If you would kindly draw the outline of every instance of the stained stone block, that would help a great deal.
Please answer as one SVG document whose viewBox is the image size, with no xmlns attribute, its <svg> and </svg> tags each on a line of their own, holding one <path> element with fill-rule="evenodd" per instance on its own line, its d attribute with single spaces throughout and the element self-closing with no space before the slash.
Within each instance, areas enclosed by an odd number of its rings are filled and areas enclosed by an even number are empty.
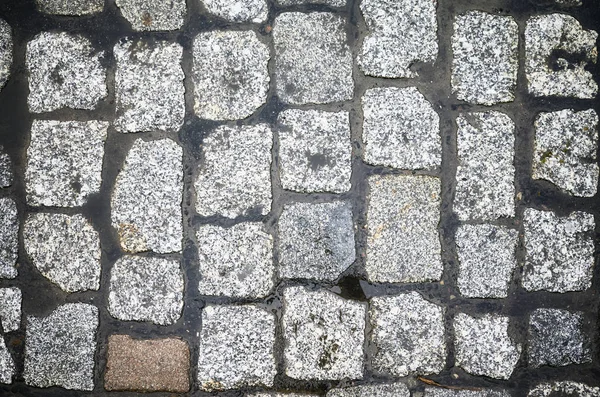
<svg viewBox="0 0 600 397">
<path fill-rule="evenodd" d="M 555 382 L 541 383 L 531 389 L 527 397 L 546 397 L 557 396 L 580 397 L 600 397 L 600 388 L 589 386 L 585 384 L 571 381 L 561 381 Z"/>
<path fill-rule="evenodd" d="M 0 317 L 2 329 L 5 333 L 16 331 L 20 328 L 21 320 L 21 314 L 22 294 L 20 289 L 16 287 L 12 287 L 8 288 L 0 288 Z"/>
<path fill-rule="evenodd" d="M 71 0 L 67 1 L 63 0 L 36 0 L 37 7 L 40 12 L 56 15 L 73 16 L 83 16 L 92 14 L 102 12 L 105 0 Z"/>
<path fill-rule="evenodd" d="M 0 92 L 6 83 L 10 76 L 10 70 L 12 65 L 13 55 L 13 48 L 12 29 L 8 23 L 2 19 L 0 19 Z"/>
<path fill-rule="evenodd" d="M 14 279 L 18 273 L 16 268 L 16 264 L 18 256 L 18 242 L 19 222 L 16 204 L 11 198 L 0 198 L 0 278 Z"/>
<path fill-rule="evenodd" d="M 268 14 L 268 5 L 266 0 L 245 0 L 241 1 L 221 0 L 201 0 L 201 2 L 209 13 L 232 22 L 245 22 L 260 23 L 266 21 Z"/>
<path fill-rule="evenodd" d="M 7 384 L 11 384 L 16 371 L 16 368 L 14 360 L 4 341 L 4 337 L 0 337 L 0 383 Z"/>
<path fill-rule="evenodd" d="M 383 384 L 363 385 L 351 387 L 331 389 L 327 392 L 326 397 L 410 397 L 410 391 L 404 383 L 393 383 L 389 384 Z"/>
<path fill-rule="evenodd" d="M 183 26 L 186 15 L 186 0 L 116 0 L 116 4 L 124 18 L 130 23 L 133 30 L 138 31 L 166 31 L 177 30 Z"/>
</svg>

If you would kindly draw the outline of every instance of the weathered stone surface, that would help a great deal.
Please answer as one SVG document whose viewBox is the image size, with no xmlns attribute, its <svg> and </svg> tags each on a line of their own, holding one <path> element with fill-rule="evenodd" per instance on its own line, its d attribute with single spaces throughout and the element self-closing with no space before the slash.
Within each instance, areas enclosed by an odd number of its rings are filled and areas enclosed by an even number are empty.
<svg viewBox="0 0 600 397">
<path fill-rule="evenodd" d="M 139 31 L 165 31 L 176 30 L 182 27 L 186 14 L 186 0 L 116 0 L 116 4 L 119 8 L 122 15 L 131 25 L 134 30 Z"/>
<path fill-rule="evenodd" d="M 317 397 L 319 396 L 315 394 L 295 393 L 287 393 L 267 392 L 259 392 L 255 393 L 251 393 L 244 395 L 247 397 Z"/>
<path fill-rule="evenodd" d="M 18 242 L 19 222 L 16 204 L 11 198 L 0 198 L 0 278 L 14 279 L 18 273 L 16 266 L 18 255 Z"/>
<path fill-rule="evenodd" d="M 344 299 L 328 291 L 312 291 L 304 287 L 287 287 L 283 293 L 283 331 L 285 342 L 284 354 L 286 375 L 294 379 L 317 380 L 361 379 L 363 375 L 363 350 L 366 304 Z"/>
<path fill-rule="evenodd" d="M 20 289 L 16 287 L 11 287 L 7 288 L 0 288 L 0 318 L 3 332 L 6 333 L 18 330 L 20 328 L 21 318 L 21 312 L 22 294 Z M 0 339 L 2 339 L 1 335 Z"/>
<path fill-rule="evenodd" d="M 12 168 L 12 162 L 10 156 L 4 152 L 4 147 L 0 144 L 0 188 L 8 187 L 12 185 L 13 181 L 14 175 Z"/>
<path fill-rule="evenodd" d="M 494 390 L 490 389 L 476 390 L 451 390 L 439 388 L 425 388 L 424 397 L 510 397 L 511 395 L 508 391 L 504 390 Z"/>
<path fill-rule="evenodd" d="M 326 5 L 332 7 L 344 7 L 347 0 L 276 0 L 277 3 L 283 6 L 287 6 L 305 4 L 321 4 Z"/>
<path fill-rule="evenodd" d="M 0 383 L 11 384 L 16 371 L 15 363 L 9 350 L 8 350 L 3 337 L 0 337 Z"/>
<path fill-rule="evenodd" d="M 94 14 L 102 11 L 104 7 L 104 0 L 67 0 L 69 1 L 61 0 L 36 0 L 37 7 L 40 12 L 56 15 L 75 16 L 80 16 Z"/>
<path fill-rule="evenodd" d="M 10 76 L 10 70 L 12 65 L 13 55 L 13 47 L 12 30 L 10 26 L 7 22 L 0 18 L 0 89 L 1 91 Z"/>
<path fill-rule="evenodd" d="M 562 382 L 543 383 L 539 384 L 531 389 L 527 397 L 549 397 L 557 395 L 571 397 L 600 397 L 600 387 L 592 387 L 585 384 L 569 381 L 560 381 Z"/>
<path fill-rule="evenodd" d="M 367 242 L 365 267 L 371 282 L 422 282 L 440 279 L 443 271 L 438 226 L 440 219 L 440 197 L 441 187 L 439 178 L 427 176 L 390 175 L 386 176 L 375 175 L 368 178 L 369 187 L 367 215 Z"/>
<path fill-rule="evenodd" d="M 301 104 L 314 103 L 319 104 L 349 100 L 353 97 L 354 83 L 352 77 L 352 56 L 347 43 L 345 21 L 335 14 L 323 12 L 301 13 L 297 12 L 281 13 L 275 20 L 273 28 L 273 37 L 276 57 L 275 61 L 276 89 L 278 97 L 285 102 L 292 104 Z"/>
<path fill-rule="evenodd" d="M 338 388 L 332 389 L 327 392 L 326 397 L 410 397 L 410 393 L 407 387 L 404 383 L 394 383 L 390 384 L 379 384 L 355 386 L 354 387 Z"/>
<path fill-rule="evenodd" d="M 238 0 L 234 1 L 228 0 L 200 0 L 208 12 L 219 17 L 232 22 L 245 22 L 260 23 L 266 21 L 268 14 L 268 5 L 266 0 Z"/>
</svg>

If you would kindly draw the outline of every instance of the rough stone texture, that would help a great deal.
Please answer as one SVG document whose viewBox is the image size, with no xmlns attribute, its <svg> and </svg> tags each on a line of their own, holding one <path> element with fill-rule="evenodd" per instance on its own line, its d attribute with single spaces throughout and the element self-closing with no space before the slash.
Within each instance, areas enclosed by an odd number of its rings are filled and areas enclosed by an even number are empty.
<svg viewBox="0 0 600 397">
<path fill-rule="evenodd" d="M 301 278 L 325 281 L 334 281 L 355 261 L 355 248 L 354 229 L 351 204 L 344 202 L 333 203 L 297 203 L 286 205 L 279 219 L 278 227 L 279 233 L 279 273 L 281 278 Z"/>
<path fill-rule="evenodd" d="M 274 355 L 275 331 L 275 319 L 274 315 L 265 310 L 253 305 L 242 305 L 240 306 L 208 306 L 203 309 L 202 316 L 202 327 L 200 334 L 198 373 L 198 382 L 201 390 L 208 391 L 222 390 L 256 386 L 272 387 L 276 371 L 276 365 Z"/>
<path fill-rule="evenodd" d="M 100 101 L 107 96 L 106 77 L 106 68 L 100 63 L 104 56 L 104 52 L 96 50 L 88 39 L 82 36 L 63 32 L 42 32 L 34 37 L 27 45 L 26 56 L 26 65 L 29 75 L 29 86 L 28 105 L 31 112 L 37 113 L 48 112 L 63 108 L 82 109 L 91 110 L 97 107 Z"/>
<path fill-rule="evenodd" d="M 456 359 L 456 365 L 461 367 L 468 373 L 500 379 L 509 379 L 521 355 L 522 346 L 514 342 L 508 334 L 509 317 L 488 314 L 478 318 L 459 312 L 454 319 Z"/>
<path fill-rule="evenodd" d="M 0 278 L 14 279 L 18 273 L 16 266 L 18 255 L 18 242 L 19 222 L 16 204 L 11 198 L 0 198 Z"/>
<path fill-rule="evenodd" d="M 165 31 L 176 30 L 183 26 L 186 13 L 186 0 L 116 0 L 116 4 L 119 8 L 122 15 L 131 25 L 133 30 L 140 31 Z"/>
<path fill-rule="evenodd" d="M 349 113 L 344 111 L 335 113 L 316 110 L 307 110 L 292 109 L 283 111 L 279 115 L 278 122 L 280 175 L 282 188 L 302 192 L 327 192 L 342 193 L 348 191 L 351 187 L 350 179 L 352 171 L 352 148 L 350 138 Z"/>
<path fill-rule="evenodd" d="M 375 351 L 372 361 L 373 369 L 377 372 L 392 376 L 406 376 L 410 374 L 418 374 L 423 375 L 441 372 L 444 368 L 446 356 L 444 317 L 444 310 L 441 306 L 428 302 L 417 291 L 393 296 L 375 297 L 370 300 L 370 309 L 369 313 L 372 330 L 371 342 Z"/>
<path fill-rule="evenodd" d="M 268 45 L 262 42 L 254 31 L 212 31 L 199 34 L 194 40 L 193 51 L 194 109 L 198 117 L 211 120 L 229 120 L 244 119 L 251 115 L 262 105 L 266 102 L 270 79 L 267 68 L 270 55 Z"/>
<path fill-rule="evenodd" d="M 29 205 L 66 207 L 81 206 L 85 204 L 90 196 L 99 192 L 102 180 L 102 169 L 104 153 L 104 145 L 107 138 L 108 122 L 98 121 L 74 121 L 34 120 L 31 129 L 31 137 L 27 153 L 27 164 L 25 174 L 27 201 Z"/>
<path fill-rule="evenodd" d="M 596 41 L 598 36 L 597 32 L 590 30 L 584 30 L 576 19 L 571 16 L 561 14 L 535 15 L 528 20 L 525 31 L 525 50 L 526 54 L 525 69 L 529 92 L 536 96 L 554 96 L 584 98 L 594 98 L 598 92 L 598 85 L 594 80 L 591 72 L 584 68 L 591 63 L 595 63 L 597 59 L 597 52 Z M 568 60 L 575 58 L 575 61 Z"/>
<path fill-rule="evenodd" d="M 92 391 L 94 387 L 94 356 L 96 348 L 96 331 L 98 327 L 98 310 L 95 306 L 79 303 L 69 303 L 59 307 L 46 317 L 37 317 L 29 316 L 27 320 L 25 349 L 24 380 L 29 385 L 37 387 L 59 386 L 68 389 Z"/>
<path fill-rule="evenodd" d="M 365 161 L 370 164 L 410 170 L 423 169 L 431 169 L 441 165 L 441 155 L 440 120 L 432 105 L 426 99 L 415 87 L 400 88 L 388 87 L 370 89 L 366 91 L 362 98 L 362 104 L 364 116 L 363 132 L 364 152 Z"/>
<path fill-rule="evenodd" d="M 476 390 L 451 390 L 439 388 L 425 388 L 424 397 L 509 397 L 512 395 L 507 391 L 503 390 L 499 390 L 485 389 L 474 391 Z"/>
<path fill-rule="evenodd" d="M 101 269 L 101 251 L 99 235 L 90 222 L 80 214 L 70 215 L 54 213 L 31 213 L 26 220 L 23 229 L 23 237 L 26 253 L 41 274 L 67 292 L 73 292 L 99 289 Z"/>
<path fill-rule="evenodd" d="M 181 65 L 183 49 L 179 44 L 162 41 L 147 42 L 149 41 L 125 39 L 114 46 L 114 53 L 117 64 L 115 79 L 117 115 L 114 125 L 119 132 L 139 132 L 157 130 L 177 131 L 183 124 L 185 112 L 184 86 L 183 82 L 185 77 Z"/>
<path fill-rule="evenodd" d="M 393 383 L 391 384 L 383 384 L 365 385 L 350 387 L 333 389 L 327 392 L 326 397 L 410 397 L 410 393 L 407 387 L 404 383 Z"/>
<path fill-rule="evenodd" d="M 591 284 L 594 262 L 594 234 L 595 224 L 593 215 L 582 212 L 573 212 L 567 217 L 559 217 L 551 212 L 532 209 L 526 209 L 524 213 L 524 241 L 526 252 L 525 264 L 522 279 L 522 286 L 529 291 L 536 291 L 543 290 L 562 293 L 570 291 L 580 291 L 589 288 Z"/>
<path fill-rule="evenodd" d="M 232 218 L 250 213 L 259 213 L 264 216 L 270 211 L 272 198 L 270 172 L 273 136 L 268 124 L 260 124 L 253 126 L 244 126 L 234 127 L 222 126 L 209 133 L 204 139 L 202 147 L 204 156 L 204 160 L 199 167 L 199 172 L 195 184 L 196 198 L 196 210 L 199 215 L 206 216 L 219 215 Z"/>
<path fill-rule="evenodd" d="M 508 288 L 514 270 L 517 266 L 516 254 L 518 231 L 504 227 L 486 224 L 480 225 L 460 225 L 455 238 L 459 262 L 459 271 L 457 283 L 461 295 L 471 298 L 506 298 L 508 294 Z"/>
<path fill-rule="evenodd" d="M 429 0 L 363 0 L 360 5 L 369 33 L 365 39 L 357 63 L 365 74 L 373 76 L 393 78 L 408 77 L 418 77 L 410 68 L 415 62 L 424 62 L 433 63 L 436 59 L 438 50 L 437 37 L 436 2 Z"/>
<path fill-rule="evenodd" d="M 456 16 L 454 24 L 454 34 L 452 38 L 453 59 L 451 84 L 458 99 L 477 104 L 491 105 L 495 103 L 513 101 L 517 81 L 518 59 L 518 26 L 512 17 L 495 15 L 478 11 L 469 11 L 464 14 Z"/>
<path fill-rule="evenodd" d="M 591 197 L 596 194 L 598 184 L 599 170 L 596 153 L 598 146 L 598 115 L 593 109 L 577 112 L 567 109 L 560 111 L 540 114 L 535 120 L 535 144 L 532 167 L 532 178 L 537 179 L 544 179 L 550 181 L 560 188 L 576 196 Z"/>
<path fill-rule="evenodd" d="M 301 104 L 314 103 L 319 104 L 349 100 L 353 97 L 354 83 L 352 76 L 352 55 L 347 43 L 345 20 L 338 16 L 331 13 L 321 12 L 304 13 L 294 12 L 280 14 L 275 20 L 273 28 L 273 37 L 276 57 L 275 62 L 276 87 L 277 95 L 282 101 L 292 104 Z"/>
<path fill-rule="evenodd" d="M 56 15 L 75 16 L 82 16 L 102 12 L 104 5 L 104 0 L 36 0 L 37 7 L 40 12 Z"/>
<path fill-rule="evenodd" d="M 3 337 L 0 337 L 0 383 L 7 384 L 11 384 L 16 371 L 15 363 L 9 350 L 8 350 Z"/>
<path fill-rule="evenodd" d="M 294 379 L 313 380 L 323 380 L 358 379 L 363 377 L 363 348 L 366 304 L 344 299 L 328 291 L 312 291 L 304 287 L 287 287 L 283 293 L 283 316 L 282 323 L 285 342 L 284 353 L 286 375 Z"/>
<path fill-rule="evenodd" d="M 512 120 L 504 114 L 496 111 L 469 113 L 460 115 L 457 119 L 458 129 L 458 163 L 456 179 L 457 180 L 454 209 L 461 221 L 474 220 L 491 221 L 504 217 L 511 217 L 515 215 L 515 193 L 514 180 L 515 176 L 514 157 L 515 126 Z"/>
<path fill-rule="evenodd" d="M 179 252 L 182 248 L 182 214 L 181 205 L 183 197 L 183 149 L 173 141 L 166 139 L 146 142 L 138 138 L 134 143 L 125 160 L 124 166 L 117 178 L 112 198 L 112 225 L 118 232 L 121 246 L 124 251 L 131 253 L 150 251 L 161 253 Z"/>
<path fill-rule="evenodd" d="M 7 22 L 0 18 L 0 89 L 1 91 L 10 76 L 10 70 L 12 65 L 13 55 L 13 47 L 12 30 L 10 26 Z"/>
<path fill-rule="evenodd" d="M 0 288 L 0 317 L 2 329 L 5 333 L 16 331 L 20 328 L 21 318 L 21 312 L 22 294 L 20 289 L 16 287 L 12 287 L 8 288 Z M 2 339 L 1 335 L 0 339 Z"/>
<path fill-rule="evenodd" d="M 554 396 L 577 397 L 600 397 L 600 387 L 592 387 L 585 384 L 569 381 L 560 381 L 562 382 L 541 383 L 530 390 L 528 397 L 550 397 Z"/>
<path fill-rule="evenodd" d="M 244 395 L 247 397 L 319 397 L 319 396 L 315 394 L 295 393 L 287 393 L 267 392 L 259 392 L 255 393 L 251 393 Z"/>
<path fill-rule="evenodd" d="M 4 147 L 0 144 L 0 188 L 8 187 L 12 185 L 14 177 L 14 174 L 12 168 L 12 162 L 10 156 L 4 152 Z"/>
<path fill-rule="evenodd" d="M 268 5 L 266 0 L 200 0 L 208 12 L 219 17 L 232 22 L 245 22 L 260 23 L 266 21 L 268 14 Z"/>
<path fill-rule="evenodd" d="M 273 260 L 273 237 L 265 231 L 262 223 L 241 223 L 227 228 L 209 225 L 201 225 L 196 235 L 198 243 L 200 280 L 199 285 L 199 291 L 201 295 L 227 296 L 241 298 L 262 298 L 269 294 L 274 286 L 275 270 Z"/>
<path fill-rule="evenodd" d="M 582 4 L 583 3 L 579 0 L 554 0 L 554 3 L 561 6 L 566 7 L 570 7 L 581 6 Z"/>
<path fill-rule="evenodd" d="M 179 263 L 175 260 L 153 257 L 123 256 L 112 266 L 108 299 L 108 309 L 111 315 L 118 319 L 128 321 L 147 321 L 162 325 L 174 324 L 180 317 L 183 307 L 184 279 Z"/>
<path fill-rule="evenodd" d="M 441 187 L 439 178 L 427 176 L 390 175 L 386 176 L 375 175 L 368 178 L 369 187 L 367 215 L 367 241 L 365 266 L 370 282 L 422 282 L 440 279 L 443 271 L 438 226 L 440 219 L 440 197 Z"/>
<path fill-rule="evenodd" d="M 104 377 L 104 388 L 109 391 L 124 390 L 133 390 L 147 392 L 159 391 L 178 392 L 184 393 L 188 391 L 190 386 L 189 372 L 190 366 L 190 354 L 187 342 L 177 338 L 172 338 L 137 340 L 127 335 L 111 335 L 108 339 L 108 348 L 106 370 Z"/>
<path fill-rule="evenodd" d="M 321 4 L 326 5 L 332 7 L 344 7 L 347 0 L 276 0 L 277 4 L 284 6 L 288 6 L 304 4 Z"/>
</svg>

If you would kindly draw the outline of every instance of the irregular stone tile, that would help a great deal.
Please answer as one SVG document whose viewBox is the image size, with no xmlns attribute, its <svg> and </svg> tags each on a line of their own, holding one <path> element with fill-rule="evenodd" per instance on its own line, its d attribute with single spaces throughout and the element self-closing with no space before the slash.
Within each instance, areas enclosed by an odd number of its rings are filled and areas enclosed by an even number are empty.
<svg viewBox="0 0 600 397">
<path fill-rule="evenodd" d="M 364 116 L 363 132 L 364 152 L 365 161 L 369 164 L 404 169 L 432 169 L 441 165 L 441 155 L 440 120 L 432 105 L 426 99 L 415 87 L 400 88 L 389 87 L 368 89 L 362 97 L 362 105 Z"/>
<path fill-rule="evenodd" d="M 273 28 L 273 37 L 276 57 L 275 61 L 276 89 L 278 97 L 283 101 L 292 104 L 301 104 L 314 103 L 318 104 L 349 100 L 353 98 L 354 83 L 352 77 L 352 55 L 347 44 L 345 20 L 335 14 L 323 12 L 301 13 L 297 12 L 281 13 L 275 20 Z"/>
<path fill-rule="evenodd" d="M 600 397 L 600 388 L 586 385 L 586 384 L 569 381 L 562 381 L 558 382 L 544 383 L 539 384 L 531 389 L 527 397 L 549 397 L 557 395 L 572 397 Z"/>
<path fill-rule="evenodd" d="M 508 391 L 504 390 L 499 390 L 485 389 L 474 391 L 476 390 L 453 390 L 438 388 L 429 388 L 429 387 L 425 389 L 424 397 L 510 397 L 511 395 Z"/>
<path fill-rule="evenodd" d="M 117 229 L 122 249 L 130 254 L 149 250 L 160 253 L 179 252 L 182 248 L 182 214 L 181 205 L 183 197 L 183 149 L 170 139 L 164 139 L 146 142 L 138 138 L 130 150 L 123 167 L 117 178 L 111 202 L 112 226 Z"/>
<path fill-rule="evenodd" d="M 270 79 L 267 68 L 270 55 L 268 45 L 262 42 L 254 31 L 212 31 L 201 33 L 194 39 L 193 52 L 194 110 L 198 117 L 211 120 L 229 120 L 244 119 L 251 115 L 266 102 Z"/>
<path fill-rule="evenodd" d="M 18 242 L 19 222 L 16 204 L 11 198 L 0 198 L 0 278 L 14 279 L 18 273 L 16 267 L 18 255 Z"/>
<path fill-rule="evenodd" d="M 10 76 L 10 70 L 12 65 L 13 55 L 13 49 L 12 30 L 10 26 L 7 22 L 0 18 L 0 91 L 3 88 Z"/>
<path fill-rule="evenodd" d="M 511 217 L 515 215 L 515 193 L 514 180 L 515 176 L 514 157 L 515 125 L 509 117 L 502 113 L 494 111 L 462 114 L 457 118 L 458 130 L 458 164 L 456 178 L 456 189 L 454 205 L 454 210 L 461 221 L 473 220 L 492 221 L 504 217 Z"/>
<path fill-rule="evenodd" d="M 186 0 L 171 0 L 167 1 L 161 0 L 116 0 L 116 4 L 119 8 L 122 15 L 131 25 L 132 29 L 136 31 L 166 31 L 177 30 L 183 26 L 187 11 L 186 6 Z"/>
<path fill-rule="evenodd" d="M 14 177 L 14 174 L 12 168 L 12 162 L 10 156 L 4 152 L 4 147 L 0 144 L 0 188 L 8 187 L 12 185 Z"/>
<path fill-rule="evenodd" d="M 234 1 L 228 0 L 200 0 L 208 12 L 219 17 L 232 22 L 245 22 L 260 23 L 266 21 L 268 14 L 268 5 L 266 0 L 238 0 Z"/>
<path fill-rule="evenodd" d="M 416 62 L 433 63 L 436 59 L 438 50 L 437 35 L 436 2 L 428 0 L 365 0 L 360 3 L 360 8 L 366 23 L 369 32 L 364 40 L 358 60 L 358 65 L 366 75 L 392 78 L 409 77 L 418 77 L 410 68 Z"/>
<path fill-rule="evenodd" d="M 287 287 L 283 293 L 283 334 L 285 341 L 284 355 L 285 361 L 285 374 L 293 379 L 312 380 L 321 380 L 360 379 L 363 375 L 363 348 L 366 305 L 362 303 L 344 299 L 328 291 L 312 291 L 304 287 Z"/>
<path fill-rule="evenodd" d="M 594 30 L 584 30 L 576 19 L 571 16 L 557 13 L 553 14 L 532 16 L 527 22 L 525 33 L 525 70 L 528 83 L 528 89 L 531 94 L 537 96 L 554 96 L 584 98 L 594 98 L 598 92 L 598 87 L 591 72 L 584 68 L 591 63 L 595 63 L 597 59 L 597 51 L 596 42 L 598 35 Z"/>
<path fill-rule="evenodd" d="M 21 318 L 21 309 L 22 297 L 21 290 L 16 287 L 11 287 L 9 288 L 0 288 L 0 319 L 4 333 L 16 331 L 20 328 Z"/>
<path fill-rule="evenodd" d="M 514 341 L 508 334 L 509 317 L 488 314 L 478 318 L 459 312 L 454 319 L 456 359 L 456 365 L 461 367 L 468 373 L 499 379 L 509 379 L 521 355 L 522 346 Z"/>
<path fill-rule="evenodd" d="M 71 0 L 67 1 L 63 0 L 36 0 L 37 7 L 40 12 L 56 15 L 75 16 L 82 16 L 102 12 L 104 5 L 104 0 Z"/>
<path fill-rule="evenodd" d="M 351 387 L 330 389 L 327 393 L 325 397 L 410 397 L 410 393 L 407 387 L 404 383 L 393 383 L 391 384 L 385 384 L 363 385 Z"/>
<path fill-rule="evenodd" d="M 99 289 L 101 269 L 101 251 L 99 235 L 89 221 L 80 214 L 73 215 L 42 213 L 32 213 L 27 218 L 24 225 L 23 234 L 24 245 L 28 256 L 41 274 L 67 292 L 74 292 Z"/>
<path fill-rule="evenodd" d="M 195 183 L 196 199 L 196 210 L 199 215 L 206 216 L 219 215 L 232 218 L 250 213 L 259 213 L 264 216 L 270 211 L 272 198 L 271 191 L 270 169 L 271 163 L 271 150 L 273 142 L 273 135 L 268 125 L 263 124 L 252 126 L 242 126 L 234 127 L 222 126 L 217 128 L 204 138 L 202 146 L 204 159 L 199 168 L 199 173 Z"/>
<path fill-rule="evenodd" d="M 199 291 L 201 295 L 224 296 L 255 299 L 264 297 L 269 294 L 274 286 L 273 237 L 265 231 L 262 223 L 241 223 L 227 228 L 209 225 L 201 225 L 196 235 L 198 243 L 200 276 Z"/>
<path fill-rule="evenodd" d="M 424 176 L 390 175 L 385 176 L 375 175 L 368 178 L 369 188 L 367 214 L 367 240 L 365 268 L 370 282 L 423 282 L 441 279 L 443 270 L 438 225 L 440 220 L 441 190 L 440 180 L 436 177 Z"/>
<path fill-rule="evenodd" d="M 16 368 L 14 360 L 5 343 L 4 338 L 0 336 L 0 383 L 7 384 L 11 384 L 16 371 Z"/>
<path fill-rule="evenodd" d="M 452 44 L 453 57 L 451 82 L 458 99 L 477 104 L 490 105 L 500 102 L 510 102 L 514 100 L 514 93 L 517 81 L 518 59 L 518 26 L 511 16 L 501 16 L 479 11 L 469 11 L 455 17 Z"/>
<path fill-rule="evenodd" d="M 276 0 L 277 4 L 284 6 L 288 6 L 304 4 L 321 4 L 326 5 L 332 7 L 344 7 L 346 4 L 346 0 Z"/>
<path fill-rule="evenodd" d="M 114 122 L 115 128 L 121 132 L 139 132 L 157 130 L 177 131 L 183 124 L 185 113 L 185 88 L 183 82 L 185 77 L 181 65 L 183 49 L 179 44 L 162 41 L 155 41 L 151 43 L 146 41 L 126 39 L 119 42 L 114 48 L 114 53 L 117 64 L 115 77 L 117 117 Z"/>
<path fill-rule="evenodd" d="M 189 377 L 190 361 L 190 355 L 188 343 L 178 338 L 167 338 L 138 340 L 126 335 L 111 335 L 108 339 L 108 348 L 106 370 L 104 377 L 104 386 L 107 391 L 130 390 L 147 392 L 162 391 L 186 393 L 189 389 L 190 381 Z"/>
<path fill-rule="evenodd" d="M 198 372 L 198 380 L 201 390 L 208 391 L 223 390 L 257 386 L 272 387 L 276 373 L 276 365 L 274 355 L 275 333 L 275 319 L 274 315 L 265 310 L 254 305 L 242 305 L 238 306 L 206 306 L 202 312 L 202 327 L 200 333 Z"/>
<path fill-rule="evenodd" d="M 39 317 L 29 316 L 27 320 L 25 350 L 24 379 L 26 384 L 37 387 L 59 386 L 67 389 L 91 391 L 94 387 L 94 356 L 96 348 L 96 332 L 99 324 L 98 315 L 98 310 L 95 306 L 79 303 L 69 303 L 59 307 L 46 317 Z"/>
<path fill-rule="evenodd" d="M 162 325 L 169 325 L 174 323 L 180 318 L 183 307 L 184 279 L 179 263 L 174 260 L 155 257 L 143 257 L 126 255 L 117 260 L 112 268 L 111 273 L 108 302 L 108 310 L 113 317 L 126 321 L 147 321 Z"/>
<path fill-rule="evenodd" d="M 459 271 L 457 283 L 461 295 L 471 298 L 507 298 L 509 285 L 514 270 L 517 266 L 516 254 L 518 231 L 501 226 L 485 224 L 480 225 L 463 225 L 459 226 L 455 237 L 459 262 Z"/>
<path fill-rule="evenodd" d="M 104 147 L 107 136 L 108 122 L 98 121 L 74 121 L 34 120 L 31 129 L 31 137 L 27 153 L 27 163 L 25 173 L 25 180 L 28 205 L 38 206 L 51 206 L 66 207 L 81 206 L 85 204 L 90 196 L 99 193 L 102 181 L 102 169 L 104 153 Z"/>
<path fill-rule="evenodd" d="M 301 278 L 325 281 L 334 281 L 355 261 L 355 252 L 354 227 L 351 204 L 342 201 L 330 203 L 297 203 L 285 205 L 278 224 L 279 236 L 279 254 L 280 278 Z"/>
<path fill-rule="evenodd" d="M 29 89 L 28 102 L 29 110 L 34 113 L 48 112 L 63 108 L 93 110 L 107 96 L 106 77 L 106 69 L 101 63 L 105 52 L 96 50 L 88 39 L 81 35 L 71 34 L 63 32 L 42 32 L 34 37 L 27 45 L 26 56 L 26 65 L 29 76 Z"/>
<path fill-rule="evenodd" d="M 522 279 L 522 286 L 529 291 L 536 291 L 543 290 L 562 293 L 570 291 L 580 291 L 589 288 L 591 284 L 594 262 L 594 234 L 595 224 L 593 215 L 582 212 L 573 212 L 567 217 L 558 217 L 553 212 L 536 210 L 529 208 L 524 211 L 524 241 L 526 252 L 525 264 Z"/>
<path fill-rule="evenodd" d="M 423 375 L 437 373 L 443 370 L 446 359 L 444 316 L 444 308 L 425 300 L 417 291 L 393 296 L 375 297 L 370 300 L 370 308 L 369 313 L 372 330 L 371 342 L 375 348 L 372 360 L 373 369 L 380 373 L 393 376 L 406 376 L 410 374 L 419 374 Z"/>
<path fill-rule="evenodd" d="M 532 167 L 532 178 L 548 180 L 563 190 L 576 196 L 591 197 L 595 195 L 597 190 L 599 174 L 596 153 L 598 146 L 598 114 L 592 109 L 578 112 L 568 109 L 560 111 L 540 114 L 535 120 L 535 144 Z"/>
</svg>

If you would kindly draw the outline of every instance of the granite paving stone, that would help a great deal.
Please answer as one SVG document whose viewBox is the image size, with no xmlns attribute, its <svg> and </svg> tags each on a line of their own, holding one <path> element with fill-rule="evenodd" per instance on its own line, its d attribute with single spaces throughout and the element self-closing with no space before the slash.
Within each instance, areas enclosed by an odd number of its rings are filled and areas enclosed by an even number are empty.
<svg viewBox="0 0 600 397">
<path fill-rule="evenodd" d="M 179 29 L 183 26 L 187 11 L 186 6 L 186 0 L 171 0 L 167 1 L 161 0 L 116 0 L 116 4 L 120 11 L 122 16 L 131 24 L 131 28 L 136 31 L 170 31 Z"/>
<path fill-rule="evenodd" d="M 3 332 L 6 333 L 19 330 L 21 322 L 21 310 L 22 296 L 21 289 L 14 287 L 9 287 L 7 288 L 0 288 L 0 319 Z"/>
<path fill-rule="evenodd" d="M 266 21 L 268 14 L 268 5 L 266 0 L 200 0 L 201 2 L 209 13 L 229 21 L 238 23 L 245 22 L 260 23 Z"/>
<path fill-rule="evenodd" d="M 554 0 L 554 3 L 561 6 L 566 7 L 572 7 L 581 6 L 582 4 L 581 0 Z"/>
<path fill-rule="evenodd" d="M 4 147 L 0 144 L 0 188 L 10 187 L 13 183 L 14 177 L 14 173 L 12 168 L 12 164 L 11 157 L 4 151 Z"/>
<path fill-rule="evenodd" d="M 15 375 L 16 371 L 16 366 L 13 358 L 5 343 L 4 338 L 0 336 L 0 383 L 7 384 L 11 384 Z"/>
<path fill-rule="evenodd" d="M 600 388 L 587 385 L 588 384 L 570 381 L 560 381 L 554 382 L 541 383 L 532 388 L 527 397 L 550 397 L 556 395 L 571 397 L 600 397 Z"/>
<path fill-rule="evenodd" d="M 319 4 L 326 5 L 332 7 L 343 7 L 347 4 L 347 0 L 276 0 L 277 3 L 283 6 L 289 6 L 305 4 Z"/>
<path fill-rule="evenodd" d="M 8 23 L 2 19 L 0 19 L 0 91 L 2 90 L 10 76 L 13 58 L 13 48 L 12 29 Z"/>
<path fill-rule="evenodd" d="M 429 388 L 425 388 L 424 397 L 510 397 L 511 395 L 508 391 L 504 390 L 494 390 L 490 389 L 474 390 L 451 390 L 439 388 Z"/>
<path fill-rule="evenodd" d="M 391 383 L 389 384 L 382 384 L 364 385 L 349 387 L 332 389 L 327 392 L 326 397 L 410 397 L 410 393 L 408 387 L 403 383 Z"/>
<path fill-rule="evenodd" d="M 38 10 L 44 13 L 55 15 L 72 16 L 83 16 L 102 12 L 105 0 L 67 0 L 69 1 L 61 0 L 36 0 Z"/>
<path fill-rule="evenodd" d="M 287 393 L 267 392 L 258 392 L 254 393 L 249 393 L 244 396 L 249 397 L 317 397 L 319 396 L 315 394 L 297 393 Z"/>
<path fill-rule="evenodd" d="M 17 207 L 15 201 L 10 198 L 2 197 L 0 200 L 0 278 L 14 279 L 18 273 L 17 267 L 18 251 L 18 241 L 19 223 Z"/>
</svg>

